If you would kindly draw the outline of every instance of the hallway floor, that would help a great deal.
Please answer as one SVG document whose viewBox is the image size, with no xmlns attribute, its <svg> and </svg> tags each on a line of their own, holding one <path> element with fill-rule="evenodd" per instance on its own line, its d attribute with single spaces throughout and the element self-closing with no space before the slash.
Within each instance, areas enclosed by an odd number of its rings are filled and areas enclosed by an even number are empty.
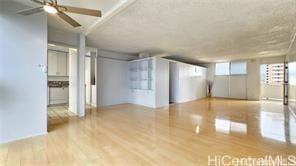
<svg viewBox="0 0 296 166">
<path fill-rule="evenodd" d="M 48 130 L 51 131 L 51 128 L 55 127 L 62 124 L 68 123 L 71 117 L 75 117 L 75 114 L 71 113 L 73 112 L 68 111 L 68 105 L 64 104 L 66 105 L 62 105 L 50 106 L 48 107 L 48 111 L 47 115 L 48 119 Z"/>
</svg>

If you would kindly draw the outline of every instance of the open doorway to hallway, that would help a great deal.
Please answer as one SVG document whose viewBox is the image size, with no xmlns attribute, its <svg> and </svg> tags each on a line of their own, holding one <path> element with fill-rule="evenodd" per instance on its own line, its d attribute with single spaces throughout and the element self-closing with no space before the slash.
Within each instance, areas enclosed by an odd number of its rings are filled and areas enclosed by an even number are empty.
<svg viewBox="0 0 296 166">
<path fill-rule="evenodd" d="M 260 87 L 261 91 L 261 96 L 260 96 L 262 100 L 282 101 L 283 101 L 283 96 L 284 90 L 283 92 L 284 76 L 284 63 L 276 63 L 274 64 L 261 64 L 260 69 L 260 77 L 261 83 Z"/>
<path fill-rule="evenodd" d="M 47 112 L 48 126 L 48 131 L 53 130 L 57 126 L 68 122 L 70 118 L 77 115 L 77 94 L 78 88 L 77 84 L 78 74 L 78 60 L 77 49 L 66 46 L 54 44 L 48 44 L 48 55 L 47 68 L 48 66 L 47 74 L 48 84 L 47 91 L 48 89 L 47 102 L 48 108 Z"/>
<path fill-rule="evenodd" d="M 88 48 L 86 49 L 85 62 L 85 97 L 86 109 L 94 107 L 98 106 L 97 105 L 97 79 L 96 75 L 97 76 L 96 72 L 97 68 L 96 64 L 97 60 L 97 51 L 96 49 Z"/>
</svg>

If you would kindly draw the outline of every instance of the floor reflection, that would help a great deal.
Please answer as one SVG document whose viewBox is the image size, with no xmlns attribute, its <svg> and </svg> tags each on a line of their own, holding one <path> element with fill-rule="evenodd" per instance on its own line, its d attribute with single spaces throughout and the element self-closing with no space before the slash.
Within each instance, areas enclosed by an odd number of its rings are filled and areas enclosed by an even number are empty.
<svg viewBox="0 0 296 166">
<path fill-rule="evenodd" d="M 270 142 L 271 141 L 276 141 L 280 143 L 296 144 L 296 118 L 292 115 L 290 111 L 280 103 L 276 102 L 268 102 L 264 101 L 260 102 L 254 102 L 253 105 L 245 101 L 230 101 L 229 103 L 224 101 L 223 105 L 220 105 L 220 100 L 214 100 L 209 100 L 207 104 L 205 101 L 205 107 L 201 107 L 197 110 L 186 110 L 187 113 L 191 112 L 190 116 L 191 124 L 195 127 L 191 129 L 195 132 L 193 133 L 200 135 L 200 134 L 205 135 L 224 134 L 231 135 L 235 137 L 246 138 L 246 139 L 253 138 L 258 141 Z M 238 105 L 233 105 L 232 103 L 238 102 Z M 208 103 L 212 103 L 210 107 L 208 107 Z M 180 109 L 180 112 L 185 110 Z"/>
<path fill-rule="evenodd" d="M 199 125 L 197 125 L 195 131 L 196 134 L 199 134 L 200 130 Z"/>
<path fill-rule="evenodd" d="M 282 113 L 264 112 L 263 110 L 260 114 L 260 125 L 261 135 L 264 137 L 272 139 L 279 141 L 285 142 L 286 141 L 285 136 L 284 117 Z"/>
<path fill-rule="evenodd" d="M 286 110 L 285 111 L 281 113 L 269 112 L 262 111 L 260 114 L 260 126 L 262 138 L 263 137 L 271 139 L 278 141 L 295 144 L 296 142 L 296 132 L 295 134 L 296 127 L 296 123 L 295 118 L 291 116 L 289 112 L 290 111 Z"/>
<path fill-rule="evenodd" d="M 247 133 L 247 125 L 243 123 L 235 122 L 228 120 L 220 119 L 216 118 L 215 121 L 215 128 L 217 132 L 220 132 L 229 134 L 231 132 L 245 134 Z"/>
</svg>

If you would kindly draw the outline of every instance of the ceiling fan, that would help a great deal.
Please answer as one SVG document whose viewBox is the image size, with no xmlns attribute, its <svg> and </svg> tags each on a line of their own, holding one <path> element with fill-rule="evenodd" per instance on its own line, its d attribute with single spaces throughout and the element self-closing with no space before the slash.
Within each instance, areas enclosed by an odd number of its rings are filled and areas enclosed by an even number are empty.
<svg viewBox="0 0 296 166">
<path fill-rule="evenodd" d="M 70 6 L 58 5 L 57 0 L 31 0 L 31 1 L 40 5 L 42 5 L 42 6 L 34 8 L 23 10 L 18 12 L 18 14 L 25 15 L 29 15 L 44 11 L 51 14 L 55 14 L 57 15 L 66 22 L 73 26 L 73 27 L 77 27 L 81 26 L 79 23 L 65 13 L 66 12 L 92 16 L 101 17 L 101 12 L 100 10 L 96 10 L 83 8 L 74 7 Z"/>
</svg>

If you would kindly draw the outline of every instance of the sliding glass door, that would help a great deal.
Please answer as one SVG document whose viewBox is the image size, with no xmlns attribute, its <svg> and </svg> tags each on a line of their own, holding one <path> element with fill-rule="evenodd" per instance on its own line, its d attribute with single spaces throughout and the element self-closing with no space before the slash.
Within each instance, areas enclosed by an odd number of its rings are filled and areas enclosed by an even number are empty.
<svg viewBox="0 0 296 166">
<path fill-rule="evenodd" d="M 279 63 L 275 64 L 263 64 L 260 66 L 260 70 L 261 90 L 261 99 L 270 100 L 277 100 L 282 101 L 283 99 L 283 93 L 284 73 L 284 64 L 282 63 Z"/>
<path fill-rule="evenodd" d="M 289 99 L 289 106 L 295 110 L 296 110 L 296 62 L 290 62 L 288 65 L 289 70 L 288 74 L 289 86 L 288 88 L 289 94 L 288 93 Z"/>
</svg>

